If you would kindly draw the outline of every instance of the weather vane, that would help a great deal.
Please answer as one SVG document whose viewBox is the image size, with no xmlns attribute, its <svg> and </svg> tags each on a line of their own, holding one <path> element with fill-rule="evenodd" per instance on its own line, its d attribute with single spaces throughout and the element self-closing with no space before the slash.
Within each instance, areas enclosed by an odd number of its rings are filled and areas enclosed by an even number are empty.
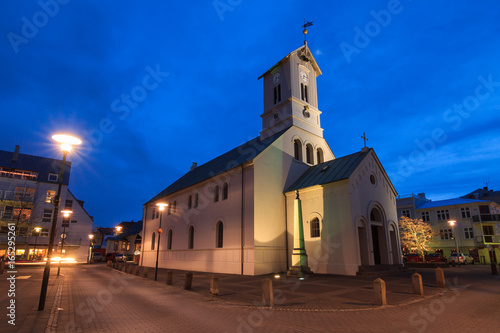
<svg viewBox="0 0 500 333">
<path fill-rule="evenodd" d="M 305 18 L 304 20 L 304 25 L 302 25 L 303 29 L 304 38 L 304 42 L 305 46 L 307 43 L 306 36 L 308 31 L 307 28 L 308 27 L 313 25 L 313 24 L 312 20 L 311 22 L 306 22 Z"/>
</svg>

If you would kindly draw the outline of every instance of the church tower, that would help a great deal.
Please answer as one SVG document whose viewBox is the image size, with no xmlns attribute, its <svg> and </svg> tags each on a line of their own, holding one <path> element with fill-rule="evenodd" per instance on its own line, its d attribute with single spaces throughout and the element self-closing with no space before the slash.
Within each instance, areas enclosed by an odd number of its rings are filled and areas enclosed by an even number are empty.
<svg viewBox="0 0 500 333">
<path fill-rule="evenodd" d="M 320 116 L 321 112 L 318 108 L 317 90 L 316 77 L 322 74 L 305 40 L 304 45 L 290 53 L 258 78 L 263 78 L 264 82 L 264 111 L 261 116 L 263 128 L 261 134 L 262 139 L 266 138 L 280 131 L 293 125 L 322 138 L 323 136 L 323 130 L 320 125 Z M 304 35 L 308 31 L 304 29 Z"/>
</svg>

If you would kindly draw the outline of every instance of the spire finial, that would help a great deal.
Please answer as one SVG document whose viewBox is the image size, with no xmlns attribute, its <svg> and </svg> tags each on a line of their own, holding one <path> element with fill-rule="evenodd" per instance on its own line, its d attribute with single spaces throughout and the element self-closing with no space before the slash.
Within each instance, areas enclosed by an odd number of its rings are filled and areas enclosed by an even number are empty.
<svg viewBox="0 0 500 333">
<path fill-rule="evenodd" d="M 313 24 L 312 20 L 311 22 L 306 22 L 305 18 L 304 20 L 304 25 L 301 27 L 303 27 L 304 41 L 304 45 L 307 45 L 307 37 L 306 39 L 308 31 L 306 28 L 313 25 Z"/>
</svg>

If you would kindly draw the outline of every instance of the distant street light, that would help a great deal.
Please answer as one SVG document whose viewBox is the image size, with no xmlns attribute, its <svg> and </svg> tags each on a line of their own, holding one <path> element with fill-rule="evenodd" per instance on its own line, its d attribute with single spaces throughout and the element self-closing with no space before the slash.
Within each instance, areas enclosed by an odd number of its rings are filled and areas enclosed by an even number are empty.
<svg viewBox="0 0 500 333">
<path fill-rule="evenodd" d="M 157 281 L 158 263 L 159 256 L 160 242 L 160 238 L 162 231 L 161 227 L 162 217 L 162 213 L 168 205 L 169 204 L 162 203 L 158 203 L 156 204 L 159 208 L 160 212 L 160 216 L 159 227 L 157 231 L 158 233 L 157 255 L 156 257 L 155 276 L 154 280 Z"/>
<path fill-rule="evenodd" d="M 88 235 L 89 239 L 89 249 L 90 253 L 89 251 L 88 263 L 91 263 L 92 259 L 93 247 L 93 241 L 94 235 L 92 234 L 90 234 Z"/>
<path fill-rule="evenodd" d="M 69 216 L 73 213 L 71 210 L 62 210 L 61 212 L 63 215 L 63 232 L 61 235 L 61 251 L 60 256 L 62 259 L 64 252 L 64 242 L 66 237 L 66 233 L 65 231 L 67 223 L 69 223 L 69 219 L 68 221 Z M 60 275 L 61 261 L 63 260 L 60 260 L 58 264 L 58 268 L 57 275 L 58 277 Z M 65 218 L 67 222 L 65 222 Z"/>
<path fill-rule="evenodd" d="M 34 254 L 33 258 L 34 257 L 38 258 L 36 250 L 37 244 L 37 239 L 42 228 L 38 227 L 35 227 L 34 229 L 36 233 L 35 240 L 34 250 Z"/>
<path fill-rule="evenodd" d="M 53 139 L 61 144 L 60 147 L 63 154 L 62 166 L 60 171 L 58 189 L 53 201 L 54 209 L 51 226 L 49 240 L 47 255 L 47 259 L 44 271 L 39 302 L 38 311 L 43 311 L 45 305 L 48 283 L 50 275 L 50 267 L 55 235 L 57 224 L 58 212 L 60 201 L 61 192 L 67 155 L 71 150 L 73 145 L 79 145 L 83 142 L 76 137 L 60 134 L 51 136 Z"/>
<path fill-rule="evenodd" d="M 117 226 L 115 227 L 116 231 L 116 235 L 118 235 L 121 231 L 123 227 L 121 226 Z"/>
<path fill-rule="evenodd" d="M 453 230 L 453 236 L 455 240 L 456 250 L 456 255 L 459 268 L 460 266 L 459 252 L 457 240 L 455 227 L 456 221 L 457 220 L 449 220 L 448 223 L 452 226 Z M 464 260 L 465 262 L 465 259 Z"/>
</svg>

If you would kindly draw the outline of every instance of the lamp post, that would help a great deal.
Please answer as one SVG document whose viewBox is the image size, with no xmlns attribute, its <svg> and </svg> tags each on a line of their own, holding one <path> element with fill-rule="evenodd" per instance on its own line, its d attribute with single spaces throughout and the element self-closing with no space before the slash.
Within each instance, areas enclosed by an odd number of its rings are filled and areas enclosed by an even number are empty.
<svg viewBox="0 0 500 333">
<path fill-rule="evenodd" d="M 73 212 L 70 210 L 62 210 L 61 213 L 63 213 L 63 232 L 61 235 L 61 256 L 60 254 L 61 259 L 62 259 L 64 251 L 64 242 L 66 237 L 66 233 L 65 231 L 67 223 L 69 223 L 69 218 L 70 216 Z M 57 276 L 59 276 L 60 275 L 61 261 L 62 260 L 59 260 L 58 267 Z M 68 222 L 65 222 L 65 218 L 66 220 Z"/>
<path fill-rule="evenodd" d="M 155 272 L 155 276 L 154 280 L 157 281 L 158 263 L 159 256 L 160 242 L 160 238 L 162 231 L 161 227 L 162 217 L 162 213 L 168 205 L 169 204 L 162 203 L 158 203 L 156 204 L 159 208 L 160 212 L 160 218 L 158 232 L 158 239 L 157 250 L 156 261 Z"/>
<path fill-rule="evenodd" d="M 92 234 L 90 234 L 88 235 L 89 239 L 89 252 L 88 263 L 91 263 L 92 259 L 93 247 L 93 241 L 94 235 Z"/>
<path fill-rule="evenodd" d="M 38 258 L 36 250 L 37 244 L 37 239 L 41 230 L 41 228 L 39 227 L 35 227 L 34 229 L 36 233 L 35 239 L 34 252 L 34 257 Z"/>
<path fill-rule="evenodd" d="M 460 266 L 459 252 L 457 240 L 455 227 L 456 221 L 454 220 L 449 220 L 448 223 L 452 226 L 453 230 L 453 235 L 455 240 L 456 250 L 456 255 L 459 268 Z"/>
<path fill-rule="evenodd" d="M 61 191 L 63 180 L 67 154 L 71 151 L 73 145 L 78 145 L 82 143 L 81 139 L 67 135 L 59 134 L 51 136 L 55 141 L 59 142 L 63 156 L 62 164 L 59 179 L 58 189 L 54 198 L 54 210 L 52 218 L 52 222 L 50 231 L 48 248 L 46 265 L 45 265 L 42 282 L 38 311 L 43 311 L 44 309 L 48 284 L 50 273 L 50 268 L 52 252 L 57 223 L 58 212 L 60 200 Z"/>
</svg>

